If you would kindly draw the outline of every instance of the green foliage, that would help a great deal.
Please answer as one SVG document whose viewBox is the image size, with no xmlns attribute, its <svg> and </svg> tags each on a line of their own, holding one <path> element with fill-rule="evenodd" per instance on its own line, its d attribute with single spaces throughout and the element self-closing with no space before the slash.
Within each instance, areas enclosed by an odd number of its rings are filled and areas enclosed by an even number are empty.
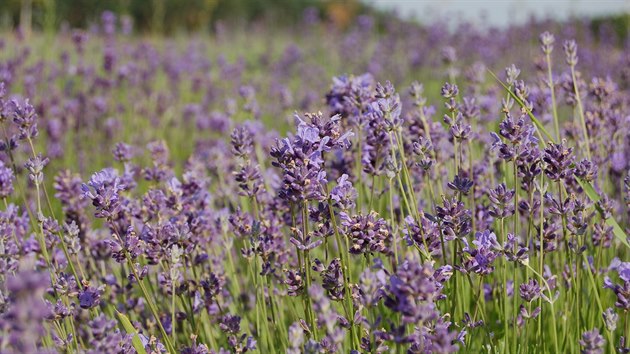
<svg viewBox="0 0 630 354">
<path fill-rule="evenodd" d="M 127 316 L 120 312 L 116 311 L 116 313 L 125 330 L 128 334 L 132 334 L 133 336 L 132 342 L 135 350 L 140 354 L 146 354 L 146 351 L 138 335 L 136 330 L 130 321 Z"/>
</svg>

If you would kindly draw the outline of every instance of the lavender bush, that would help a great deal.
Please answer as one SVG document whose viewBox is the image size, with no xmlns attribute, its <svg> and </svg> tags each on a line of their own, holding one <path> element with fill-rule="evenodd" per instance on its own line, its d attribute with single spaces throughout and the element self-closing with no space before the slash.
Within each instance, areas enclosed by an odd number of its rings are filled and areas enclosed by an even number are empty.
<svg viewBox="0 0 630 354">
<path fill-rule="evenodd" d="M 464 24 L 452 34 L 439 25 L 423 27 L 391 19 L 380 32 L 367 17 L 344 33 L 311 18 L 297 31 L 267 41 L 269 28 L 254 36 L 220 32 L 213 39 L 149 40 L 117 33 L 117 19 L 108 14 L 100 28 L 23 41 L 19 36 L 0 39 L 0 231 L 0 352 L 173 353 L 419 353 L 630 352 L 630 238 L 630 54 L 605 26 L 595 35 L 582 23 L 537 22 L 488 33 Z"/>
</svg>

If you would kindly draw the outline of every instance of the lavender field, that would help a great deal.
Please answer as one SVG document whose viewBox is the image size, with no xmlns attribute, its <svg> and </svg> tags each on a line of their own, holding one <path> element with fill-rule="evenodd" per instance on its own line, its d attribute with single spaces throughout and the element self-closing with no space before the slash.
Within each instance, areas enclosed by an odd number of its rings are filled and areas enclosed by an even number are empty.
<svg viewBox="0 0 630 354">
<path fill-rule="evenodd" d="M 309 11 L 292 31 L 262 25 L 245 32 L 218 27 L 215 34 L 167 37 L 131 34 L 128 21 L 108 12 L 89 30 L 65 30 L 55 34 L 6 32 L 0 38 L 0 353 L 630 353 L 630 42 L 605 24 L 596 29 L 587 22 L 536 21 L 503 29 L 483 30 L 464 24 L 452 30 L 438 24 L 421 26 L 391 17 L 382 23 L 361 15 L 342 31 Z"/>
</svg>

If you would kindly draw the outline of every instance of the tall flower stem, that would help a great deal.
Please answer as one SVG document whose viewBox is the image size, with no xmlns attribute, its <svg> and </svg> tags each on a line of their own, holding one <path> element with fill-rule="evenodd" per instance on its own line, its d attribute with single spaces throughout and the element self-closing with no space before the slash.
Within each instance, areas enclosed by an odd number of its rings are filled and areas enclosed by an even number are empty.
<svg viewBox="0 0 630 354">
<path fill-rule="evenodd" d="M 394 203 L 394 197 L 393 183 L 392 178 L 389 178 L 389 208 L 390 220 L 392 227 L 395 222 L 394 207 L 393 201 Z M 398 261 L 398 240 L 397 233 L 395 230 L 392 234 L 393 238 L 393 254 L 394 258 L 392 262 L 392 272 L 395 272 L 397 267 Z"/>
<path fill-rule="evenodd" d="M 606 328 L 606 324 L 604 320 L 602 315 L 604 312 L 604 310 L 594 277 L 589 265 L 590 264 L 585 253 L 583 251 L 582 254 L 583 261 L 587 267 L 586 271 L 588 274 L 589 281 L 592 288 L 599 311 L 600 316 L 599 316 L 602 321 L 603 328 Z M 613 337 L 610 331 L 606 329 L 605 332 L 607 337 L 607 341 L 609 345 L 609 349 L 611 353 L 615 351 L 614 346 Z"/>
<path fill-rule="evenodd" d="M 257 306 L 259 302 L 261 302 L 261 306 L 263 318 L 264 324 L 265 322 L 264 328 L 266 331 L 266 336 L 268 343 L 268 347 L 271 350 L 275 350 L 273 337 L 271 338 L 272 333 L 270 329 L 267 309 L 266 296 L 266 291 L 267 287 L 266 280 L 266 276 L 261 274 L 262 272 L 262 264 L 260 267 L 260 274 L 259 272 L 258 259 L 258 255 L 255 255 L 254 267 L 256 274 L 254 274 L 254 278 L 258 278 L 258 275 L 262 275 L 257 283 L 257 297 L 260 296 L 260 301 L 257 300 Z M 256 220 L 260 220 L 260 211 L 257 198 L 254 196 L 250 198 L 250 203 L 252 204 Z M 271 292 L 269 292 L 270 304 L 272 304 L 271 297 Z M 273 304 L 271 307 L 273 314 Z"/>
<path fill-rule="evenodd" d="M 519 188 L 518 177 L 518 172 L 516 159 L 514 159 L 513 164 L 514 190 L 514 203 L 513 228 L 514 236 L 518 238 L 518 220 L 519 222 L 518 203 L 519 198 L 518 195 Z M 518 337 L 517 330 L 517 326 L 514 326 L 514 332 L 512 344 L 512 352 L 515 353 L 517 352 Z M 515 264 L 513 267 L 513 274 L 514 290 L 517 286 L 517 277 L 518 279 L 517 268 Z M 513 304 L 513 315 L 515 318 L 517 311 L 517 302 L 514 294 L 513 296 L 514 298 L 512 302 Z M 517 250 L 517 245 L 515 241 L 513 252 L 516 254 Z"/>
<path fill-rule="evenodd" d="M 476 231 L 476 205 L 475 188 L 474 184 L 470 192 L 470 205 L 471 211 L 472 235 L 475 235 Z M 473 182 L 474 180 L 473 157 L 473 150 L 472 139 L 468 139 L 469 161 L 469 177 Z"/>
<path fill-rule="evenodd" d="M 548 297 L 551 309 L 552 325 L 552 329 L 551 327 L 554 343 L 554 353 L 560 353 L 559 348 L 557 334 L 556 316 L 554 306 L 554 296 L 549 285 L 544 277 L 534 269 L 526 262 L 522 263 L 528 268 L 536 275 L 538 276 L 545 285 L 548 291 Z"/>
<path fill-rule="evenodd" d="M 40 189 L 43 189 L 49 211 L 54 219 L 56 219 L 52 206 L 45 187 L 41 188 L 39 182 L 35 181 L 36 190 L 37 196 L 37 201 L 38 223 L 42 224 L 39 220 L 39 216 L 43 216 Z M 74 263 L 69 253 L 68 248 L 65 242 L 63 235 L 58 231 L 58 236 L 64 255 L 67 260 L 72 273 L 75 278 L 80 286 L 82 286 L 80 279 L 74 265 Z M 37 157 L 33 142 L 31 138 L 27 136 L 28 145 L 29 145 L 32 159 Z M 86 279 L 85 274 L 79 261 L 78 266 L 81 273 L 83 279 Z M 43 227 L 42 229 L 42 236 L 43 234 Z"/>
<path fill-rule="evenodd" d="M 543 191 L 544 175 L 542 172 L 540 175 L 540 186 L 541 190 L 539 191 L 540 197 L 540 211 L 539 220 L 540 224 L 539 228 L 539 273 L 544 275 L 544 204 Z M 541 312 L 538 318 L 538 327 L 539 349 L 543 351 L 544 342 L 542 332 L 542 326 L 543 312 Z M 542 309 L 542 299 L 539 300 L 539 305 Z"/>
<path fill-rule="evenodd" d="M 309 295 L 308 296 L 308 291 L 311 287 L 312 276 L 311 275 L 311 266 L 310 253 L 307 248 L 304 252 L 304 266 L 305 270 L 306 282 L 307 292 L 306 290 L 307 306 L 308 306 L 307 310 L 309 314 L 308 318 L 310 323 L 309 324 L 312 328 L 312 332 L 315 339 L 317 340 L 317 330 L 313 307 L 311 299 Z M 303 243 L 306 244 L 307 237 L 309 232 L 308 223 L 308 204 L 304 200 L 302 208 L 302 215 L 303 237 Z"/>
<path fill-rule="evenodd" d="M 507 274 L 507 260 L 505 256 L 502 262 L 503 288 L 502 295 L 503 293 L 503 321 L 502 319 L 504 330 L 504 343 L 503 352 L 507 353 L 509 346 L 508 321 L 509 317 L 508 310 L 508 294 L 507 281 L 508 283 Z M 499 225 L 502 242 L 503 245 L 505 245 L 505 240 L 506 238 L 504 226 L 504 220 L 502 217 L 499 221 Z"/>
<path fill-rule="evenodd" d="M 344 295 L 346 314 L 347 318 L 350 323 L 350 330 L 351 340 L 355 349 L 360 347 L 359 346 L 360 341 L 358 337 L 359 333 L 355 333 L 354 310 L 350 288 L 351 280 L 351 274 L 349 268 L 349 262 L 347 257 L 349 246 L 347 237 L 344 237 L 346 243 L 342 245 L 341 237 L 336 219 L 332 202 L 332 198 L 328 197 L 327 202 L 334 233 L 342 267 L 342 274 L 344 278 L 343 288 L 344 286 Z"/>
<path fill-rule="evenodd" d="M 149 294 L 144 284 L 144 280 L 138 274 L 127 250 L 125 248 L 124 252 L 129 266 L 138 284 L 150 310 L 159 328 L 163 338 L 164 342 L 166 348 L 169 353 L 177 353 L 177 352 L 170 339 L 161 322 L 158 312 L 157 308 Z"/>
<path fill-rule="evenodd" d="M 553 80 L 552 67 L 551 52 L 546 52 L 547 71 L 548 79 L 548 84 L 550 91 L 551 96 L 552 114 L 554 122 L 554 126 L 557 140 L 560 141 L 561 139 L 561 135 L 557 110 L 554 82 Z"/>
<path fill-rule="evenodd" d="M 420 232 L 424 234 L 421 222 L 420 214 L 418 210 L 418 204 L 416 199 L 412 180 L 408 169 L 402 140 L 402 136 L 399 131 L 395 131 L 395 138 L 400 156 L 400 161 L 403 179 L 407 187 L 407 193 L 409 193 L 409 200 L 404 198 L 407 203 L 410 201 L 412 205 L 408 205 L 411 214 L 420 228 Z M 428 246 L 426 242 L 426 239 L 423 235 L 423 240 L 424 252 L 420 252 L 420 255 L 423 260 L 426 258 L 431 259 Z M 405 195 L 405 190 L 401 183 L 401 194 Z M 397 164 L 393 150 L 392 155 L 395 166 Z M 390 131 L 390 141 L 393 141 L 392 133 Z M 399 184 L 400 182 L 400 176 L 399 178 Z"/>
<path fill-rule="evenodd" d="M 590 141 L 588 131 L 586 125 L 583 107 L 578 86 L 576 73 L 575 69 L 575 65 L 570 65 L 570 66 L 576 102 L 576 108 L 578 112 L 579 117 L 581 126 L 585 141 L 584 142 L 587 159 L 591 160 Z"/>
</svg>

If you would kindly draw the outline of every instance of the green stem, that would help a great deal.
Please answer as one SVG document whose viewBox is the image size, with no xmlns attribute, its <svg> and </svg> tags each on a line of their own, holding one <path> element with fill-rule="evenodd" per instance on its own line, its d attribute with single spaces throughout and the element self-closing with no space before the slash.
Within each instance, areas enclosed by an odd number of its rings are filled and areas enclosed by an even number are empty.
<svg viewBox="0 0 630 354">
<path fill-rule="evenodd" d="M 560 353 L 558 343 L 557 333 L 556 316 L 554 308 L 554 297 L 552 293 L 551 288 L 544 277 L 534 269 L 526 262 L 521 264 L 524 264 L 528 268 L 536 275 L 541 279 L 548 291 L 549 301 L 551 308 L 552 324 L 552 328 L 551 328 L 553 336 L 554 342 L 554 347 L 555 353 Z"/>
<path fill-rule="evenodd" d="M 503 289 L 502 293 L 503 297 L 503 315 L 504 339 L 504 343 L 503 352 L 507 353 L 509 346 L 508 321 L 509 317 L 508 310 L 508 296 L 507 281 L 508 283 L 507 274 L 507 259 L 504 258 L 502 261 Z M 505 241 L 506 237 L 504 227 L 504 220 L 502 217 L 499 221 L 500 225 L 500 232 L 502 241 L 502 245 L 505 245 Z"/>
<path fill-rule="evenodd" d="M 310 322 L 309 325 L 311 326 L 313 335 L 316 341 L 318 337 L 317 332 L 317 328 L 314 316 L 312 302 L 308 293 L 310 289 L 311 285 L 311 264 L 309 251 L 307 248 L 304 252 L 304 262 L 306 282 L 306 291 L 307 311 L 309 314 L 308 318 Z M 304 200 L 302 208 L 303 241 L 305 245 L 309 233 L 308 224 L 308 204 Z"/>
<path fill-rule="evenodd" d="M 582 252 L 583 261 L 586 265 L 587 269 L 586 270 L 595 298 L 599 311 L 599 318 L 601 319 L 603 327 L 606 328 L 605 322 L 603 316 L 604 310 L 594 277 L 591 271 L 589 263 L 585 252 Z M 611 353 L 614 352 L 614 345 L 613 338 L 611 332 L 606 329 L 605 332 L 607 337 L 610 350 Z"/>
<path fill-rule="evenodd" d="M 584 143 L 586 147 L 587 158 L 591 161 L 591 156 L 589 135 L 587 129 L 585 121 L 584 113 L 578 86 L 575 70 L 575 66 L 571 65 L 570 67 L 576 101 L 577 108 L 580 119 L 581 126 L 585 139 Z"/>
<path fill-rule="evenodd" d="M 329 196 L 328 201 L 328 208 L 339 253 L 342 267 L 342 274 L 344 278 L 344 299 L 346 303 L 345 307 L 347 319 L 350 323 L 350 331 L 351 339 L 354 345 L 354 349 L 360 348 L 360 342 L 357 337 L 359 333 L 355 333 L 354 312 L 350 288 L 349 287 L 351 283 L 351 275 L 349 270 L 346 250 L 350 249 L 349 248 L 348 240 L 345 236 L 345 250 L 342 243 L 331 198 Z"/>
<path fill-rule="evenodd" d="M 552 104 L 552 113 L 554 122 L 554 126 L 556 133 L 556 137 L 559 142 L 561 139 L 561 134 L 559 125 L 559 121 L 557 111 L 556 99 L 555 94 L 555 89 L 553 81 L 552 68 L 552 64 L 550 52 L 549 51 L 546 55 L 548 80 L 548 84 L 550 89 Z"/>
<path fill-rule="evenodd" d="M 169 353 L 177 353 L 173 344 L 172 343 L 170 338 L 166 332 L 160 319 L 157 308 L 152 299 L 149 293 L 144 285 L 144 281 L 139 275 L 132 260 L 130 255 L 127 250 L 128 249 L 123 248 L 123 251 L 128 264 L 141 290 L 142 294 L 146 301 L 150 311 L 152 314 L 159 328 L 163 338 L 164 342 L 166 348 Z M 120 243 L 124 244 L 121 238 L 122 235 L 118 232 L 116 227 L 112 220 L 108 220 L 109 224 L 113 227 L 115 233 L 114 237 L 118 238 Z"/>
</svg>

